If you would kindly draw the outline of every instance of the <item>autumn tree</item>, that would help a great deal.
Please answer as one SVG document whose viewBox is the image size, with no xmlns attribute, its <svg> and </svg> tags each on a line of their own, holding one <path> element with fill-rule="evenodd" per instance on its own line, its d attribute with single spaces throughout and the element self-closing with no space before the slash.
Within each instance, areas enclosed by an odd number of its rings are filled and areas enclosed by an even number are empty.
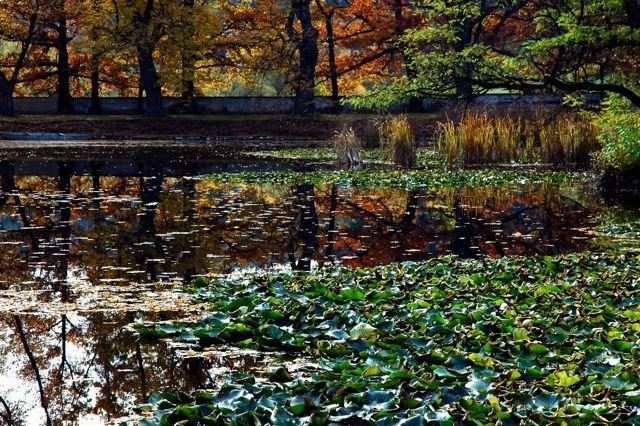
<svg viewBox="0 0 640 426">
<path fill-rule="evenodd" d="M 318 60 L 318 30 L 314 27 L 311 12 L 311 0 L 291 0 L 291 10 L 287 24 L 287 31 L 291 40 L 295 43 L 298 53 L 298 73 L 294 85 L 295 92 L 294 103 L 294 112 L 304 114 L 314 111 L 315 83 L 315 70 Z M 294 25 L 297 20 L 300 27 L 299 31 L 295 30 Z"/>
<path fill-rule="evenodd" d="M 42 32 L 41 13 L 38 2 L 30 0 L 11 0 L 4 2 L 0 12 L 0 53 L 1 57 L 0 70 L 0 115 L 13 115 L 13 98 L 16 86 L 20 81 L 21 73 L 28 63 L 28 56 L 33 46 L 34 39 Z"/>
<path fill-rule="evenodd" d="M 35 41 L 36 46 L 43 50 L 39 56 L 39 63 L 35 64 L 39 68 L 40 76 L 36 72 L 32 76 L 32 80 L 47 79 L 50 75 L 55 77 L 54 85 L 57 96 L 57 113 L 72 113 L 71 76 L 77 73 L 77 68 L 73 67 L 70 58 L 70 49 L 69 45 L 77 32 L 77 22 L 82 0 L 50 0 L 44 9 L 42 14 L 43 30 Z"/>
<path fill-rule="evenodd" d="M 375 2 L 375 8 L 369 0 L 316 0 L 318 13 L 324 22 L 319 26 L 321 39 L 326 48 L 326 54 L 322 55 L 318 69 L 320 81 L 330 81 L 332 98 L 336 99 L 341 94 L 351 94 L 367 85 L 395 76 L 410 73 L 404 60 L 404 51 L 400 39 L 405 30 L 418 22 L 408 3 L 400 0 L 381 0 Z"/>
</svg>

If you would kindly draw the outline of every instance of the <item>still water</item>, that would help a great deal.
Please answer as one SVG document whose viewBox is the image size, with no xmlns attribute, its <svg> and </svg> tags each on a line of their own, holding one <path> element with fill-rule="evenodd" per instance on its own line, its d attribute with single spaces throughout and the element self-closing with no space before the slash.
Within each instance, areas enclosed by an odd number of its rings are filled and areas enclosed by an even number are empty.
<svg viewBox="0 0 640 426">
<path fill-rule="evenodd" d="M 605 203 L 587 188 L 546 185 L 502 188 L 453 189 L 427 192 L 380 189 L 347 189 L 334 186 L 295 185 L 291 186 L 221 184 L 188 175 L 189 170 L 199 173 L 219 171 L 213 164 L 188 164 L 179 169 L 159 165 L 55 162 L 17 164 L 2 162 L 2 192 L 0 196 L 0 325 L 4 331 L 0 346 L 0 423 L 26 424 L 101 424 L 114 421 L 156 391 L 173 386 L 187 391 L 213 385 L 223 371 L 260 369 L 264 360 L 251 354 L 240 356 L 213 355 L 203 358 L 182 357 L 167 345 L 143 345 L 126 327 L 136 321 L 180 319 L 192 309 L 187 296 L 174 290 L 199 275 L 246 273 L 259 269 L 304 270 L 331 264 L 370 266 L 454 254 L 464 257 L 569 253 L 585 249 L 594 235 L 593 228 Z"/>
</svg>

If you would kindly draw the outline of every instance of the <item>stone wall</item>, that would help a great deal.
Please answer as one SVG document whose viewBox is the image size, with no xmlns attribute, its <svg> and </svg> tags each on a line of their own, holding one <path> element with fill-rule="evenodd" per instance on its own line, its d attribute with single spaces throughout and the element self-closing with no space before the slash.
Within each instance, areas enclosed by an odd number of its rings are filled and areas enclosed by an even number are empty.
<svg viewBox="0 0 640 426">
<path fill-rule="evenodd" d="M 198 114 L 288 114 L 292 112 L 294 100 L 290 97 L 202 97 L 193 99 L 194 112 Z M 562 102 L 562 97 L 550 95 L 529 95 L 495 94 L 479 96 L 471 100 L 471 104 L 486 105 L 531 104 L 557 105 Z M 56 114 L 56 99 L 55 95 L 47 98 L 15 98 L 14 107 L 16 114 Z M 144 102 L 140 103 L 137 98 L 113 98 L 101 98 L 102 113 L 106 115 L 113 114 L 139 114 L 144 106 Z M 443 107 L 455 104 L 456 100 L 436 99 L 423 99 L 422 104 L 425 110 L 436 110 Z M 77 98 L 72 101 L 73 111 L 77 114 L 88 114 L 91 101 L 87 98 Z M 316 97 L 316 109 L 320 112 L 334 112 L 332 99 L 328 97 Z M 164 98 L 165 107 L 169 113 L 180 111 L 180 98 Z M 345 105 L 341 111 L 349 113 L 356 112 L 352 107 Z M 400 111 L 404 108 L 401 104 L 392 109 Z"/>
</svg>

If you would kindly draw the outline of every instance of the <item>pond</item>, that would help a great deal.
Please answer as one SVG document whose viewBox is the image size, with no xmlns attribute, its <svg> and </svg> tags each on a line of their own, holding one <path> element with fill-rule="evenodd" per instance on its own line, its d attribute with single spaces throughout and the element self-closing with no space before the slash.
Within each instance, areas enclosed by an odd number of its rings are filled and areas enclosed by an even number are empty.
<svg viewBox="0 0 640 426">
<path fill-rule="evenodd" d="M 200 357 L 179 356 L 169 345 L 142 345 L 127 326 L 135 322 L 171 320 L 195 312 L 187 294 L 174 291 L 200 275 L 249 274 L 263 270 L 307 270 L 333 264 L 364 267 L 454 254 L 464 258 L 573 253 L 588 248 L 606 204 L 588 184 L 548 184 L 424 191 L 416 190 L 344 188 L 333 185 L 290 185 L 219 183 L 196 175 L 261 169 L 255 163 L 168 163 L 164 164 L 111 162 L 1 162 L 2 190 L 0 201 L 0 320 L 5 331 L 0 347 L 0 403 L 10 406 L 13 418 L 29 424 L 69 422 L 73 424 L 114 421 L 153 393 L 172 385 L 186 391 L 213 385 L 223 370 L 250 371 L 263 368 L 265 360 L 251 353 Z M 268 163 L 268 170 L 278 170 L 288 166 Z"/>
</svg>

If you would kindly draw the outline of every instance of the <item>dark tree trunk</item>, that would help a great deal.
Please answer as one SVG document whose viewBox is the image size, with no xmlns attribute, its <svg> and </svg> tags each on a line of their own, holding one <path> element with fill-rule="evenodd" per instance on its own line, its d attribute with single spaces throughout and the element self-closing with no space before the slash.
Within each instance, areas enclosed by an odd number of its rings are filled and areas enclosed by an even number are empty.
<svg viewBox="0 0 640 426">
<path fill-rule="evenodd" d="M 459 190 L 456 190 L 454 201 L 455 223 L 455 230 L 453 235 L 453 239 L 451 243 L 451 250 L 452 254 L 456 255 L 463 259 L 476 258 L 481 255 L 480 249 L 476 243 L 474 228 L 470 219 L 464 210 L 462 196 Z"/>
<path fill-rule="evenodd" d="M 336 233 L 335 231 L 336 227 L 336 219 L 338 199 L 338 190 L 336 185 L 334 184 L 331 189 L 330 202 L 330 219 L 328 228 L 327 233 L 327 245 L 325 253 L 330 262 L 334 263 L 335 260 L 334 249 Z"/>
<path fill-rule="evenodd" d="M 148 34 L 151 27 L 154 8 L 154 0 L 147 0 L 144 9 L 142 13 L 136 13 L 133 18 L 133 27 L 140 33 L 135 42 L 138 60 L 141 85 L 146 95 L 146 105 L 145 114 L 152 116 L 160 116 L 165 114 L 159 77 L 155 65 L 153 54 L 155 43 L 154 37 Z M 129 0 L 130 4 L 134 4 L 133 0 Z"/>
<path fill-rule="evenodd" d="M 13 106 L 13 86 L 10 81 L 8 81 L 4 73 L 0 72 L 0 115 L 8 116 L 13 115 L 14 111 Z"/>
<path fill-rule="evenodd" d="M 466 99 L 470 99 L 473 94 L 473 88 L 471 83 L 472 75 L 472 68 L 467 64 L 463 64 L 456 77 L 455 83 L 456 89 L 456 94 L 459 98 Z M 456 52 L 461 52 L 472 43 L 472 30 L 473 24 L 470 19 L 465 19 L 462 27 L 459 32 L 460 40 L 455 46 Z"/>
<path fill-rule="evenodd" d="M 62 17 L 58 23 L 57 30 L 58 34 L 57 41 L 58 58 L 57 69 L 58 85 L 57 83 L 58 102 L 57 107 L 58 113 L 64 114 L 68 114 L 72 112 L 70 88 L 70 78 L 69 59 L 68 48 L 67 25 L 67 20 Z"/>
<path fill-rule="evenodd" d="M 333 25 L 333 9 L 330 12 L 326 14 L 325 23 L 327 33 L 328 49 L 328 56 L 330 72 L 331 89 L 332 99 L 334 103 L 334 107 L 338 108 L 339 89 L 338 84 L 338 76 L 335 52 L 335 37 Z"/>
<path fill-rule="evenodd" d="M 318 232 L 318 216 L 315 207 L 315 192 L 313 184 L 301 184 L 296 186 L 296 194 L 300 211 L 300 226 L 297 236 L 302 247 L 302 253 L 296 262 L 291 255 L 291 262 L 293 270 L 309 271 L 311 268 L 311 262 L 314 255 L 319 250 L 319 243 L 317 238 Z"/>
<path fill-rule="evenodd" d="M 161 88 L 159 84 L 159 78 L 156 69 L 151 50 L 149 48 L 142 46 L 138 46 L 137 51 L 140 70 L 140 79 L 146 95 L 146 107 L 145 114 L 152 116 L 157 116 L 164 115 L 165 112 L 163 106 Z"/>
<path fill-rule="evenodd" d="M 144 88 L 141 80 L 139 80 L 138 83 L 137 105 L 137 111 L 140 115 L 144 113 Z"/>
<path fill-rule="evenodd" d="M 89 111 L 90 114 L 101 114 L 100 94 L 100 90 L 99 71 L 100 61 L 98 55 L 93 55 L 92 60 L 91 87 L 91 103 Z"/>
<path fill-rule="evenodd" d="M 6 205 L 11 193 L 15 191 L 16 187 L 15 180 L 15 163 L 11 161 L 0 161 L 1 192 L 0 197 L 0 206 L 4 206 Z"/>
<path fill-rule="evenodd" d="M 318 32 L 313 26 L 310 8 L 310 0 L 292 0 L 292 12 L 301 24 L 302 32 L 301 38 L 298 45 L 299 57 L 299 73 L 295 88 L 294 109 L 294 113 L 299 114 L 306 114 L 314 112 L 315 108 L 314 103 L 315 71 L 319 55 L 317 43 L 318 37 Z"/>
<path fill-rule="evenodd" d="M 49 403 L 45 392 L 45 388 L 43 382 L 39 367 L 36 359 L 27 340 L 27 337 L 21 320 L 19 316 L 14 314 L 13 316 L 17 333 L 21 341 L 26 354 L 29 360 L 37 384 L 40 397 L 40 404 L 44 411 L 46 424 L 47 426 L 51 426 L 53 423 L 49 411 Z"/>
</svg>

